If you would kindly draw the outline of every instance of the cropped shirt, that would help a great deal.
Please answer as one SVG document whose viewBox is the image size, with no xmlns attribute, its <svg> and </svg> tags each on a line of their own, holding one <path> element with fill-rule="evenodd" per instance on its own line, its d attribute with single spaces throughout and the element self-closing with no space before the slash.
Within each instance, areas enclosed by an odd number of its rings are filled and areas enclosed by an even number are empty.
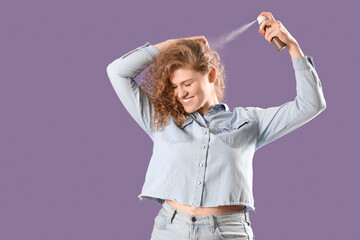
<svg viewBox="0 0 360 240">
<path fill-rule="evenodd" d="M 231 111 L 225 102 L 214 105 L 203 117 L 196 111 L 187 115 L 185 122 L 180 128 L 170 115 L 170 123 L 160 132 L 153 130 L 152 120 L 154 111 L 151 100 L 139 87 L 134 78 L 151 64 L 159 52 L 158 48 L 148 42 L 146 44 L 128 52 L 108 65 L 106 71 L 114 90 L 127 111 L 152 140 L 153 144 L 153 152 L 149 162 L 142 190 L 137 198 L 151 200 L 161 205 L 168 198 L 181 204 L 205 207 L 214 207 L 224 205 L 245 205 L 248 210 L 255 210 L 253 194 L 253 157 L 256 150 L 305 124 L 316 116 L 326 108 L 326 103 L 323 95 L 322 86 L 314 66 L 313 58 L 308 56 L 292 58 L 296 81 L 296 91 L 297 95 L 294 100 L 275 107 L 264 108 L 256 107 L 236 107 Z"/>
</svg>

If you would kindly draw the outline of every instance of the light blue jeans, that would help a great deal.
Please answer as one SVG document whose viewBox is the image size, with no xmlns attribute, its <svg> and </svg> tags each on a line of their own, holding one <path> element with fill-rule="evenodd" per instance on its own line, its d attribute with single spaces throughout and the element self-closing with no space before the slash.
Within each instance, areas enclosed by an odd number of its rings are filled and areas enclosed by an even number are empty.
<svg viewBox="0 0 360 240">
<path fill-rule="evenodd" d="M 240 211 L 205 216 L 197 215 L 189 215 L 181 211 L 177 210 L 165 201 L 154 220 L 153 230 L 151 236 L 151 240 L 210 240 L 255 240 L 252 229 L 248 210 L 244 209 Z"/>
</svg>

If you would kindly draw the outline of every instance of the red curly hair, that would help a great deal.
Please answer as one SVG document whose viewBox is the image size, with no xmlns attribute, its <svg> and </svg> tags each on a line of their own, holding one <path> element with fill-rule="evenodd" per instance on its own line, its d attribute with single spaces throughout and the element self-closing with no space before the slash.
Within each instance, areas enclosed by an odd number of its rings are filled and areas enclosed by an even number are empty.
<svg viewBox="0 0 360 240">
<path fill-rule="evenodd" d="M 145 75 L 140 86 L 142 91 L 151 99 L 154 107 L 153 125 L 157 131 L 162 131 L 169 122 L 169 116 L 172 116 L 178 126 L 183 126 L 182 125 L 186 119 L 187 114 L 181 103 L 177 100 L 174 94 L 174 90 L 170 82 L 170 77 L 173 72 L 179 68 L 188 67 L 203 74 L 210 72 L 212 68 L 216 68 L 216 79 L 214 84 L 217 99 L 220 103 L 223 99 L 225 86 L 224 82 L 225 76 L 224 66 L 220 61 L 220 55 L 214 50 L 212 50 L 203 43 L 197 40 L 189 39 L 180 39 L 170 45 L 166 49 L 162 49 L 154 60 L 150 65 L 148 70 Z"/>
</svg>

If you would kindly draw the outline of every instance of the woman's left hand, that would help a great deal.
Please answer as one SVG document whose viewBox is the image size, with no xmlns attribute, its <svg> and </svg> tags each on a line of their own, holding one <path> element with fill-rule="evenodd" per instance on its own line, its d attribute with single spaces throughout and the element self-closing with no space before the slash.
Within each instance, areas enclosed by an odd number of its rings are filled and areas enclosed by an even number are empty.
<svg viewBox="0 0 360 240">
<path fill-rule="evenodd" d="M 277 37 L 288 46 L 293 44 L 297 45 L 297 41 L 296 40 L 287 30 L 280 21 L 277 21 L 270 12 L 263 12 L 258 16 L 264 16 L 268 19 L 265 19 L 260 25 L 259 29 L 259 33 L 263 35 L 268 42 L 271 43 L 271 40 L 275 37 Z M 265 28 L 267 26 L 269 27 L 266 31 Z"/>
</svg>

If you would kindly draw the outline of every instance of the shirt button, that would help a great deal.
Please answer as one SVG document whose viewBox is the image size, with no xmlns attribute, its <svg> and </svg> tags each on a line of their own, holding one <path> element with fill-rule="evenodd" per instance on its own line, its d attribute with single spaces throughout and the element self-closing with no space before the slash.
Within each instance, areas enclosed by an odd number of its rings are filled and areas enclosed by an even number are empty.
<svg viewBox="0 0 360 240">
<path fill-rule="evenodd" d="M 201 147 L 202 149 L 206 149 L 204 148 L 207 146 L 203 145 Z"/>
<path fill-rule="evenodd" d="M 202 167 L 203 165 L 203 163 L 199 163 L 199 166 Z"/>
<path fill-rule="evenodd" d="M 200 185 L 201 183 L 201 181 L 198 181 L 197 184 Z"/>
<path fill-rule="evenodd" d="M 212 114 L 208 113 L 205 115 L 209 116 Z"/>
<path fill-rule="evenodd" d="M 204 131 L 203 134 L 206 135 L 207 133 L 207 131 Z"/>
</svg>

